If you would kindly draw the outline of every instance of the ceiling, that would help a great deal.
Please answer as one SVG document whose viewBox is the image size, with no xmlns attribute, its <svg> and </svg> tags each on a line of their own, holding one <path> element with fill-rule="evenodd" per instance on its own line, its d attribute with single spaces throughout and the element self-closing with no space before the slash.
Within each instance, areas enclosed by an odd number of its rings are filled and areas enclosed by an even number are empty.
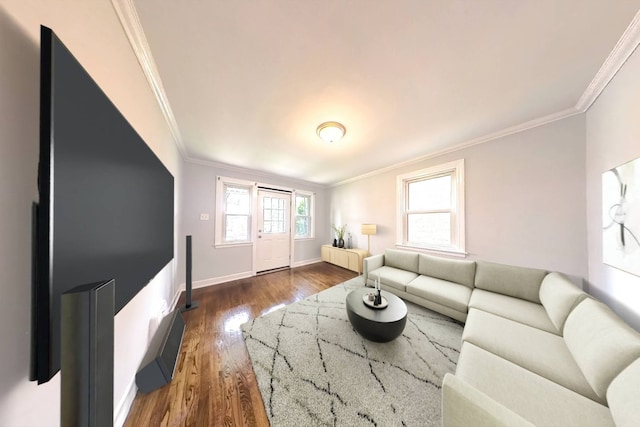
<svg viewBox="0 0 640 427">
<path fill-rule="evenodd" d="M 155 61 L 154 77 L 177 141 L 186 160 L 235 166 L 327 185 L 465 145 L 518 129 L 580 112 L 589 106 L 590 85 L 640 8 L 640 0 L 388 0 L 176 1 L 132 0 L 147 44 L 142 44 Z M 329 145 L 318 138 L 315 127 L 328 120 L 338 121 L 348 128 L 341 142 Z"/>
</svg>

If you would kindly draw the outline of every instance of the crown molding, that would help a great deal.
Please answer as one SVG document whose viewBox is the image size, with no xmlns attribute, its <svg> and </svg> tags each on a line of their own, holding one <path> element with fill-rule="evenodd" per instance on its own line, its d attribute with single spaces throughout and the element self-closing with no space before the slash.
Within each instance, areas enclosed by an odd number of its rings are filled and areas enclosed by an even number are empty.
<svg viewBox="0 0 640 427">
<path fill-rule="evenodd" d="M 587 88 L 576 104 L 576 108 L 581 112 L 586 112 L 591 106 L 628 59 L 632 54 L 640 43 L 640 10 L 633 19 Z"/>
<path fill-rule="evenodd" d="M 169 128 L 171 135 L 183 158 L 188 159 L 187 151 L 178 126 L 165 91 L 158 71 L 145 35 L 135 7 L 132 0 L 111 0 L 112 5 L 128 38 L 130 44 L 151 88 Z"/>
<path fill-rule="evenodd" d="M 302 180 L 300 179 L 253 169 L 246 168 L 215 161 L 190 158 L 185 158 L 185 162 L 214 168 L 222 169 L 233 172 L 252 175 L 256 177 L 260 177 L 268 179 L 274 179 L 274 178 L 288 181 L 304 187 L 312 187 L 321 189 L 330 187 L 329 185 L 320 183 Z"/>
<path fill-rule="evenodd" d="M 629 25 L 575 106 L 543 117 L 539 118 L 499 131 L 457 144 L 455 146 L 440 150 L 403 162 L 379 169 L 329 185 L 331 187 L 336 187 L 403 167 L 470 147 L 540 126 L 578 114 L 585 113 L 591 106 L 628 59 L 633 53 L 640 43 L 640 11 L 639 10 Z"/>
<path fill-rule="evenodd" d="M 498 139 L 527 130 L 583 113 L 574 107 L 570 108 L 545 116 L 535 119 L 492 133 L 459 143 L 453 146 L 438 150 L 410 160 L 398 163 L 329 185 L 335 187 L 384 173 L 393 170 L 454 152 Z"/>
<path fill-rule="evenodd" d="M 578 114 L 585 113 L 591 106 L 635 50 L 640 44 L 640 12 L 639 10 L 611 52 L 574 107 L 570 108 L 489 134 L 476 138 L 403 162 L 398 163 L 332 184 L 322 184 L 285 177 L 285 179 L 298 181 L 303 184 L 321 188 L 335 187 L 387 172 L 396 169 L 467 148 L 540 126 Z M 150 85 L 170 130 L 173 138 L 184 160 L 191 163 L 221 168 L 232 171 L 268 177 L 280 176 L 250 169 L 211 161 L 195 159 L 189 156 L 165 92 L 148 43 L 132 0 L 110 0 L 113 6 L 135 54 Z"/>
</svg>

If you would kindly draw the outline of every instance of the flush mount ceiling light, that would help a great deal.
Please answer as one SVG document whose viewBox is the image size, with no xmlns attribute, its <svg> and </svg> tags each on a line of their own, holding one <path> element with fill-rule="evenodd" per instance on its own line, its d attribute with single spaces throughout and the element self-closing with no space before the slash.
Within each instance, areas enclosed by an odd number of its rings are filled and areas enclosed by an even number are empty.
<svg viewBox="0 0 640 427">
<path fill-rule="evenodd" d="M 346 133 L 346 128 L 341 124 L 337 122 L 333 121 L 329 121 L 323 123 L 318 126 L 317 131 L 318 136 L 324 141 L 330 143 L 338 142 Z"/>
</svg>

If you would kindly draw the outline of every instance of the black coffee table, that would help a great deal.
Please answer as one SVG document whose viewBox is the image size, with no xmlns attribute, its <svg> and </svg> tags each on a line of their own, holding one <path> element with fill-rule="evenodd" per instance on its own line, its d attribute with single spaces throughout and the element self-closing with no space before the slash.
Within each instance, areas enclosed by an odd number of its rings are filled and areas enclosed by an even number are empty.
<svg viewBox="0 0 640 427">
<path fill-rule="evenodd" d="M 349 320 L 358 333 L 362 335 L 366 339 L 377 342 L 387 342 L 396 338 L 401 335 L 406 325 L 407 307 L 403 300 L 391 293 L 385 291 L 381 291 L 382 296 L 388 300 L 388 307 L 381 309 L 369 308 L 363 301 L 363 295 L 376 291 L 372 288 L 365 287 L 354 290 L 347 295 L 346 302 L 346 307 Z"/>
</svg>

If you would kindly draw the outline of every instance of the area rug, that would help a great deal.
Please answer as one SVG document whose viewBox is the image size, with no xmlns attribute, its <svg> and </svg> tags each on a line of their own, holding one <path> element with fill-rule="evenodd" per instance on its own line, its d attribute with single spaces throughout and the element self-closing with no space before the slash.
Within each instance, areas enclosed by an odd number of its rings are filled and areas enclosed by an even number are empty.
<svg viewBox="0 0 640 427">
<path fill-rule="evenodd" d="M 440 426 L 441 383 L 446 372 L 454 372 L 459 354 L 462 328 L 458 322 L 408 302 L 408 314 L 405 332 L 395 340 L 387 343 L 375 343 L 362 338 L 353 328 L 348 319 L 345 304 L 346 295 L 352 290 L 363 285 L 363 280 L 360 276 L 300 301 L 255 319 L 241 326 L 266 411 L 272 426 Z"/>
</svg>

